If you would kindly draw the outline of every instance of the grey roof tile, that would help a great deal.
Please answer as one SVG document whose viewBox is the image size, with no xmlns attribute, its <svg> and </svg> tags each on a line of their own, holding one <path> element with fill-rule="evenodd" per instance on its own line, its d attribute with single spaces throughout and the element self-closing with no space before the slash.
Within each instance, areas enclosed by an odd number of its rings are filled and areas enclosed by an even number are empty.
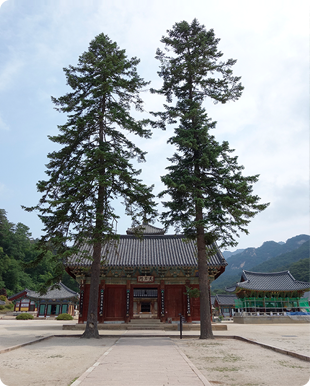
<svg viewBox="0 0 310 386">
<path fill-rule="evenodd" d="M 145 235 L 155 235 L 155 234 L 159 235 L 163 235 L 165 232 L 165 230 L 160 228 L 158 228 L 147 223 L 143 223 L 145 224 L 139 226 L 139 227 L 134 228 L 130 228 L 125 232 L 129 235 L 133 235 L 137 229 Z"/>
<path fill-rule="evenodd" d="M 102 249 L 102 264 L 111 267 L 197 267 L 197 257 L 196 244 L 194 241 L 186 242 L 184 236 L 176 235 L 161 235 L 151 236 L 147 235 L 142 238 L 138 238 L 128 235 L 120 236 L 119 241 L 104 245 Z M 71 268 L 76 267 L 91 266 L 91 260 L 82 257 L 84 252 L 88 256 L 92 256 L 93 249 L 92 245 L 85 244 L 78 255 L 73 255 L 68 261 L 66 265 Z M 208 263 L 209 267 L 225 267 L 227 264 L 222 254 L 216 246 L 214 246 L 215 252 L 209 248 L 212 253 Z"/>
<path fill-rule="evenodd" d="M 237 297 L 236 295 L 220 294 L 216 294 L 216 299 L 218 304 L 221 305 L 229 305 L 234 306 L 234 300 L 238 298 Z"/>
<path fill-rule="evenodd" d="M 45 295 L 40 295 L 40 293 L 34 291 L 28 290 L 27 291 L 27 297 L 31 299 L 47 299 L 45 300 L 52 299 L 66 299 L 75 298 L 79 296 L 76 292 L 72 290 L 67 287 L 62 283 L 58 283 L 60 287 L 60 288 L 49 289 Z"/>
<path fill-rule="evenodd" d="M 287 291 L 306 290 L 310 288 L 310 283 L 306 282 L 302 282 L 294 279 L 294 278 L 289 271 L 276 272 L 270 273 L 265 273 L 246 271 L 244 270 L 242 274 L 241 282 L 235 284 L 237 288 L 242 288 L 250 290 L 263 291 Z M 230 292 L 235 288 L 233 287 L 225 289 Z"/>
</svg>

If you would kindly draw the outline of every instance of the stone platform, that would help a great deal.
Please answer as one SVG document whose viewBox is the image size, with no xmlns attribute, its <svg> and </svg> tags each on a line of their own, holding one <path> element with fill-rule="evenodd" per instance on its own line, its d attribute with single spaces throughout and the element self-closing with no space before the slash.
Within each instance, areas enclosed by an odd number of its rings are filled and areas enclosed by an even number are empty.
<svg viewBox="0 0 310 386">
<path fill-rule="evenodd" d="M 98 330 L 140 330 L 173 331 L 180 331 L 179 323 L 163 323 L 158 319 L 133 319 L 128 323 L 108 323 L 98 324 Z M 200 323 L 183 323 L 182 326 L 183 331 L 200 331 Z M 86 324 L 74 324 L 69 325 L 63 325 L 63 330 L 84 330 L 86 325 Z M 219 323 L 212 323 L 212 331 L 227 331 L 227 325 Z"/>
</svg>

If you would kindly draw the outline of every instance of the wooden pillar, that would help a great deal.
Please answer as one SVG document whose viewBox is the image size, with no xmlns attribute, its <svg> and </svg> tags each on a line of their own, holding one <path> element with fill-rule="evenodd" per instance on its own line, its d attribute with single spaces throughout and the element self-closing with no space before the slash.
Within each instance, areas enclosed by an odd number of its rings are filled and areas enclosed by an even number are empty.
<svg viewBox="0 0 310 386">
<path fill-rule="evenodd" d="M 159 297 L 160 307 L 158 307 L 160 310 L 160 321 L 162 322 L 166 322 L 166 318 L 165 301 L 165 284 L 164 280 L 161 280 L 160 283 L 160 292 Z"/>
<path fill-rule="evenodd" d="M 192 323 L 192 312 L 191 307 L 192 307 L 191 303 L 191 299 L 188 293 L 186 295 L 186 319 L 187 323 Z M 186 279 L 185 286 L 189 287 L 190 287 L 190 281 Z M 186 291 L 186 287 L 185 288 Z"/>
<path fill-rule="evenodd" d="M 105 318 L 104 311 L 104 305 L 105 287 L 105 280 L 101 280 L 99 287 L 98 306 L 98 323 L 104 323 L 104 316 Z"/>
<path fill-rule="evenodd" d="M 211 323 L 212 321 L 212 307 L 211 294 L 210 283 L 210 279 L 209 282 L 209 299 L 210 309 Z"/>
<path fill-rule="evenodd" d="M 130 321 L 131 306 L 132 307 L 130 300 L 131 284 L 130 280 L 127 280 L 126 287 L 126 310 L 125 323 L 129 323 Z"/>
<path fill-rule="evenodd" d="M 79 314 L 78 323 L 83 323 L 83 313 L 85 312 L 84 309 L 84 295 L 85 291 L 84 280 L 81 281 L 80 289 L 80 293 L 79 310 Z"/>
</svg>

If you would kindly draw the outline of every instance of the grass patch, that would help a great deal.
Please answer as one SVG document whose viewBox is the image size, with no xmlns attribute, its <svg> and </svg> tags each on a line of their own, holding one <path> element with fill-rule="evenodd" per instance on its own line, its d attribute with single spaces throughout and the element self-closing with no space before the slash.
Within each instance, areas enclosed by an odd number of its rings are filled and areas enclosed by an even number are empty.
<svg viewBox="0 0 310 386">
<path fill-rule="evenodd" d="M 286 361 L 278 361 L 279 364 L 284 367 L 293 368 L 297 368 L 302 369 L 306 368 L 304 366 L 294 365 L 293 365 Z"/>
<path fill-rule="evenodd" d="M 233 367 L 217 367 L 212 369 L 213 371 L 224 372 L 228 372 L 237 371 L 240 369 Z"/>
<path fill-rule="evenodd" d="M 242 360 L 243 360 L 243 358 L 233 354 L 226 354 L 223 359 L 224 362 L 236 362 Z"/>
<path fill-rule="evenodd" d="M 47 357 L 49 358 L 62 358 L 65 356 L 61 355 L 53 355 L 51 356 Z"/>
<path fill-rule="evenodd" d="M 78 378 L 79 377 L 77 377 L 73 379 L 68 386 L 72 385 Z"/>
</svg>

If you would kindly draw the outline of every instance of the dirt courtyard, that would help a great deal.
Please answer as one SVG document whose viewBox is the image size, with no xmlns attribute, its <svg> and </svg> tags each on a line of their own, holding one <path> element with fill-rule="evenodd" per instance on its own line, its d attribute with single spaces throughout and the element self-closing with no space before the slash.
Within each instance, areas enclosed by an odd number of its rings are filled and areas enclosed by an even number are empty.
<svg viewBox="0 0 310 386">
<path fill-rule="evenodd" d="M 174 339 L 173 340 L 208 380 L 213 385 L 231 386 L 303 386 L 308 382 L 310 373 L 308 362 L 286 356 L 266 349 L 233 339 L 217 339 L 210 341 L 201 341 L 197 339 Z M 116 342 L 118 338 L 110 338 L 104 337 L 98 340 L 86 340 L 74 337 L 59 337 L 46 340 L 5 353 L 0 354 L 0 379 L 6 386 L 68 386 L 93 364 L 96 360 Z"/>
<path fill-rule="evenodd" d="M 228 324 L 228 331 L 216 331 L 217 338 L 213 340 L 199 340 L 199 330 L 196 338 L 188 338 L 185 332 L 181 341 L 178 332 L 170 340 L 178 346 L 205 377 L 211 385 L 228 386 L 304 386 L 310 379 L 310 362 L 298 359 L 263 348 L 259 346 L 233 339 L 225 338 L 225 335 L 235 335 L 305 355 L 310 356 L 310 325 L 242 325 Z M 0 378 L 4 385 L 9 386 L 69 386 L 88 369 L 123 336 L 129 337 L 131 333 L 124 331 L 114 331 L 115 336 L 109 337 L 110 331 L 100 331 L 101 339 L 95 340 L 80 339 L 76 335 L 78 331 L 62 331 L 62 324 L 56 321 L 40 320 L 30 321 L 0 320 L 0 350 L 45 337 L 49 337 L 53 335 L 67 335 L 60 337 L 54 337 L 4 353 L 0 353 Z M 155 336 L 163 331 L 133 331 L 133 333 L 142 337 L 148 334 Z M 165 347 L 163 346 L 161 355 L 165 356 Z M 132 356 L 135 355 L 133 344 Z M 167 363 L 171 359 L 167 355 Z"/>
<path fill-rule="evenodd" d="M 213 385 L 228 386 L 303 386 L 309 381 L 310 375 L 310 363 L 308 362 L 285 355 L 251 344 L 233 339 L 219 339 L 204 341 L 197 339 L 184 339 L 182 340 L 175 340 L 176 343 L 208 380 Z"/>
</svg>

